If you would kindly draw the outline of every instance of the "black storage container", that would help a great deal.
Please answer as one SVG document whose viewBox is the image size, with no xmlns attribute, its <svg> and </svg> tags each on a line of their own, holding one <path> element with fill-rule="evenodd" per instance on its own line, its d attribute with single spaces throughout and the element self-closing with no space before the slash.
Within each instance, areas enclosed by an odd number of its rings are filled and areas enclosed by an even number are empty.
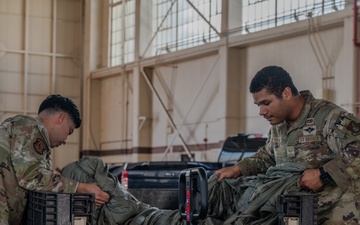
<svg viewBox="0 0 360 225">
<path fill-rule="evenodd" d="M 45 192 L 41 192 L 31 191 L 28 195 L 28 199 L 26 216 L 26 224 L 29 225 L 93 225 L 93 215 L 95 204 L 95 198 L 93 194 L 65 193 Z"/>
<path fill-rule="evenodd" d="M 278 196 L 277 209 L 278 214 L 279 212 L 279 225 L 317 225 L 317 216 L 318 200 L 317 196 L 310 194 L 306 194 L 302 195 L 282 195 Z"/>
</svg>

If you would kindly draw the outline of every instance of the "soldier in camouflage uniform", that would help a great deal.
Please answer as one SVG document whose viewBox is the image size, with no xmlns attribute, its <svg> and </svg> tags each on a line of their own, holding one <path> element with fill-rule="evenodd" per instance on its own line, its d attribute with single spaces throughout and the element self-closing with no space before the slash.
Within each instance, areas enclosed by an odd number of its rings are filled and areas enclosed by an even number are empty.
<svg viewBox="0 0 360 225">
<path fill-rule="evenodd" d="M 315 99 L 309 91 L 298 91 L 294 85 L 290 76 L 282 67 L 270 66 L 264 68 L 257 73 L 251 82 L 250 88 L 255 104 L 259 106 L 260 115 L 267 119 L 272 126 L 269 133 L 269 137 L 265 146 L 258 150 L 256 154 L 239 162 L 235 166 L 224 168 L 215 172 L 218 176 L 218 182 L 225 178 L 235 178 L 242 176 L 254 175 L 265 172 L 270 167 L 286 162 L 292 162 L 302 164 L 309 168 L 305 170 L 299 180 L 299 184 L 302 190 L 314 193 L 319 197 L 318 208 L 318 224 L 360 224 L 360 160 L 359 156 L 360 144 L 360 120 L 336 105 L 328 101 Z"/>
<path fill-rule="evenodd" d="M 50 148 L 57 147 L 62 144 L 66 144 L 67 137 L 73 133 L 74 129 L 79 127 L 81 123 L 80 115 L 78 109 L 71 99 L 58 95 L 50 95 L 41 104 L 36 118 L 24 115 L 18 115 L 7 119 L 1 123 L 0 128 L 0 216 L 0 225 L 9 224 L 14 225 L 21 224 L 27 200 L 27 192 L 32 190 L 73 193 L 75 192 L 84 193 L 95 193 L 96 205 L 102 205 L 108 201 L 109 195 L 101 190 L 96 184 L 90 184 L 80 183 L 74 180 L 66 178 L 52 171 L 50 163 Z"/>
</svg>

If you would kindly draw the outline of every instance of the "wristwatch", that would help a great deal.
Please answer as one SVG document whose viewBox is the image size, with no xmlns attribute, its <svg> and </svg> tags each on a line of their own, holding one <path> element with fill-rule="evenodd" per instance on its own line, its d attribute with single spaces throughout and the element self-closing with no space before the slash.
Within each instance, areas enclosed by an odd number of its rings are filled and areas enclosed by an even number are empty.
<svg viewBox="0 0 360 225">
<path fill-rule="evenodd" d="M 331 175 L 330 177 L 329 173 L 325 172 L 326 171 L 322 168 L 324 167 L 321 167 L 319 168 L 320 172 L 320 179 L 323 184 L 324 185 L 325 185 L 329 184 L 332 180 Z"/>
</svg>

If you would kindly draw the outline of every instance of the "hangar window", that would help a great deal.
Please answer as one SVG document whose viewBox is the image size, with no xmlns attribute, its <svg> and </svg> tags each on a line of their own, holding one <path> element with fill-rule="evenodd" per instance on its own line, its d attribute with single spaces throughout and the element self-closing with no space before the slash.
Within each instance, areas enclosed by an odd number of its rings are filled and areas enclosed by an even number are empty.
<svg viewBox="0 0 360 225">
<path fill-rule="evenodd" d="M 153 20 L 152 24 L 153 30 L 152 55 L 157 55 L 188 48 L 216 41 L 220 39 L 219 35 L 221 27 L 221 0 L 180 0 L 157 0 L 153 2 L 152 16 Z"/>
<path fill-rule="evenodd" d="M 334 12 L 345 8 L 346 0 L 244 0 L 242 5 L 243 9 L 243 17 L 242 30 L 244 34 L 257 31 L 279 26 L 314 17 Z"/>
<path fill-rule="evenodd" d="M 242 35 L 283 25 L 338 11 L 344 9 L 347 4 L 349 4 L 349 0 L 253 0 L 231 1 L 236 8 L 231 10 L 222 9 L 224 0 L 141 0 L 109 0 L 109 37 L 106 44 L 108 47 L 108 61 L 103 64 L 108 64 L 110 67 L 124 64 L 135 61 L 135 57 L 144 58 L 181 50 L 213 42 L 220 40 L 220 33 L 225 36 L 233 32 L 238 32 Z M 222 27 L 222 10 L 238 14 L 232 18 L 232 22 L 236 24 L 226 31 Z M 135 30 L 137 29 L 139 35 L 135 40 Z M 136 2 L 141 4 L 136 8 Z"/>
<path fill-rule="evenodd" d="M 122 64 L 129 62 L 134 61 L 135 29 L 135 0 L 109 0 L 109 39 L 109 66 L 114 66 Z"/>
</svg>

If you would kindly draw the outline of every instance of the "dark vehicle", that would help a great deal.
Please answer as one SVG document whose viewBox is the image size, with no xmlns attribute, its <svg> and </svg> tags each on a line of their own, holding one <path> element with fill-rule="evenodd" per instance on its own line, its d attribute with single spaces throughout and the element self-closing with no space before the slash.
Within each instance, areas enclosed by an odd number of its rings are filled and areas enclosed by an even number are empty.
<svg viewBox="0 0 360 225">
<path fill-rule="evenodd" d="M 250 156 L 256 152 L 260 147 L 264 146 L 268 136 L 267 134 L 249 134 L 247 135 L 243 134 L 239 134 L 235 136 L 231 136 L 226 139 L 219 155 L 218 162 L 224 162 L 228 164 L 234 164 L 244 158 Z"/>
<path fill-rule="evenodd" d="M 224 167 L 224 163 L 212 162 L 193 162 L 171 161 L 149 162 L 129 163 L 122 166 L 110 169 L 111 173 L 117 176 L 123 186 L 129 190 L 129 192 L 139 200 L 152 206 L 164 209 L 178 209 L 178 185 L 180 173 L 184 170 L 190 168 L 201 167 L 205 169 L 208 178 L 218 169 Z"/>
<path fill-rule="evenodd" d="M 267 138 L 267 135 L 241 134 L 228 137 L 225 142 L 218 157 L 218 162 L 201 162 L 169 161 L 146 162 L 130 163 L 126 163 L 121 166 L 110 167 L 109 171 L 114 175 L 117 176 L 122 185 L 139 200 L 152 206 L 164 209 L 178 209 L 178 188 L 179 176 L 182 171 L 190 168 L 201 167 L 205 169 L 208 178 L 218 169 L 232 165 L 243 158 L 251 155 L 256 152 L 258 148 L 264 145 Z"/>
</svg>

